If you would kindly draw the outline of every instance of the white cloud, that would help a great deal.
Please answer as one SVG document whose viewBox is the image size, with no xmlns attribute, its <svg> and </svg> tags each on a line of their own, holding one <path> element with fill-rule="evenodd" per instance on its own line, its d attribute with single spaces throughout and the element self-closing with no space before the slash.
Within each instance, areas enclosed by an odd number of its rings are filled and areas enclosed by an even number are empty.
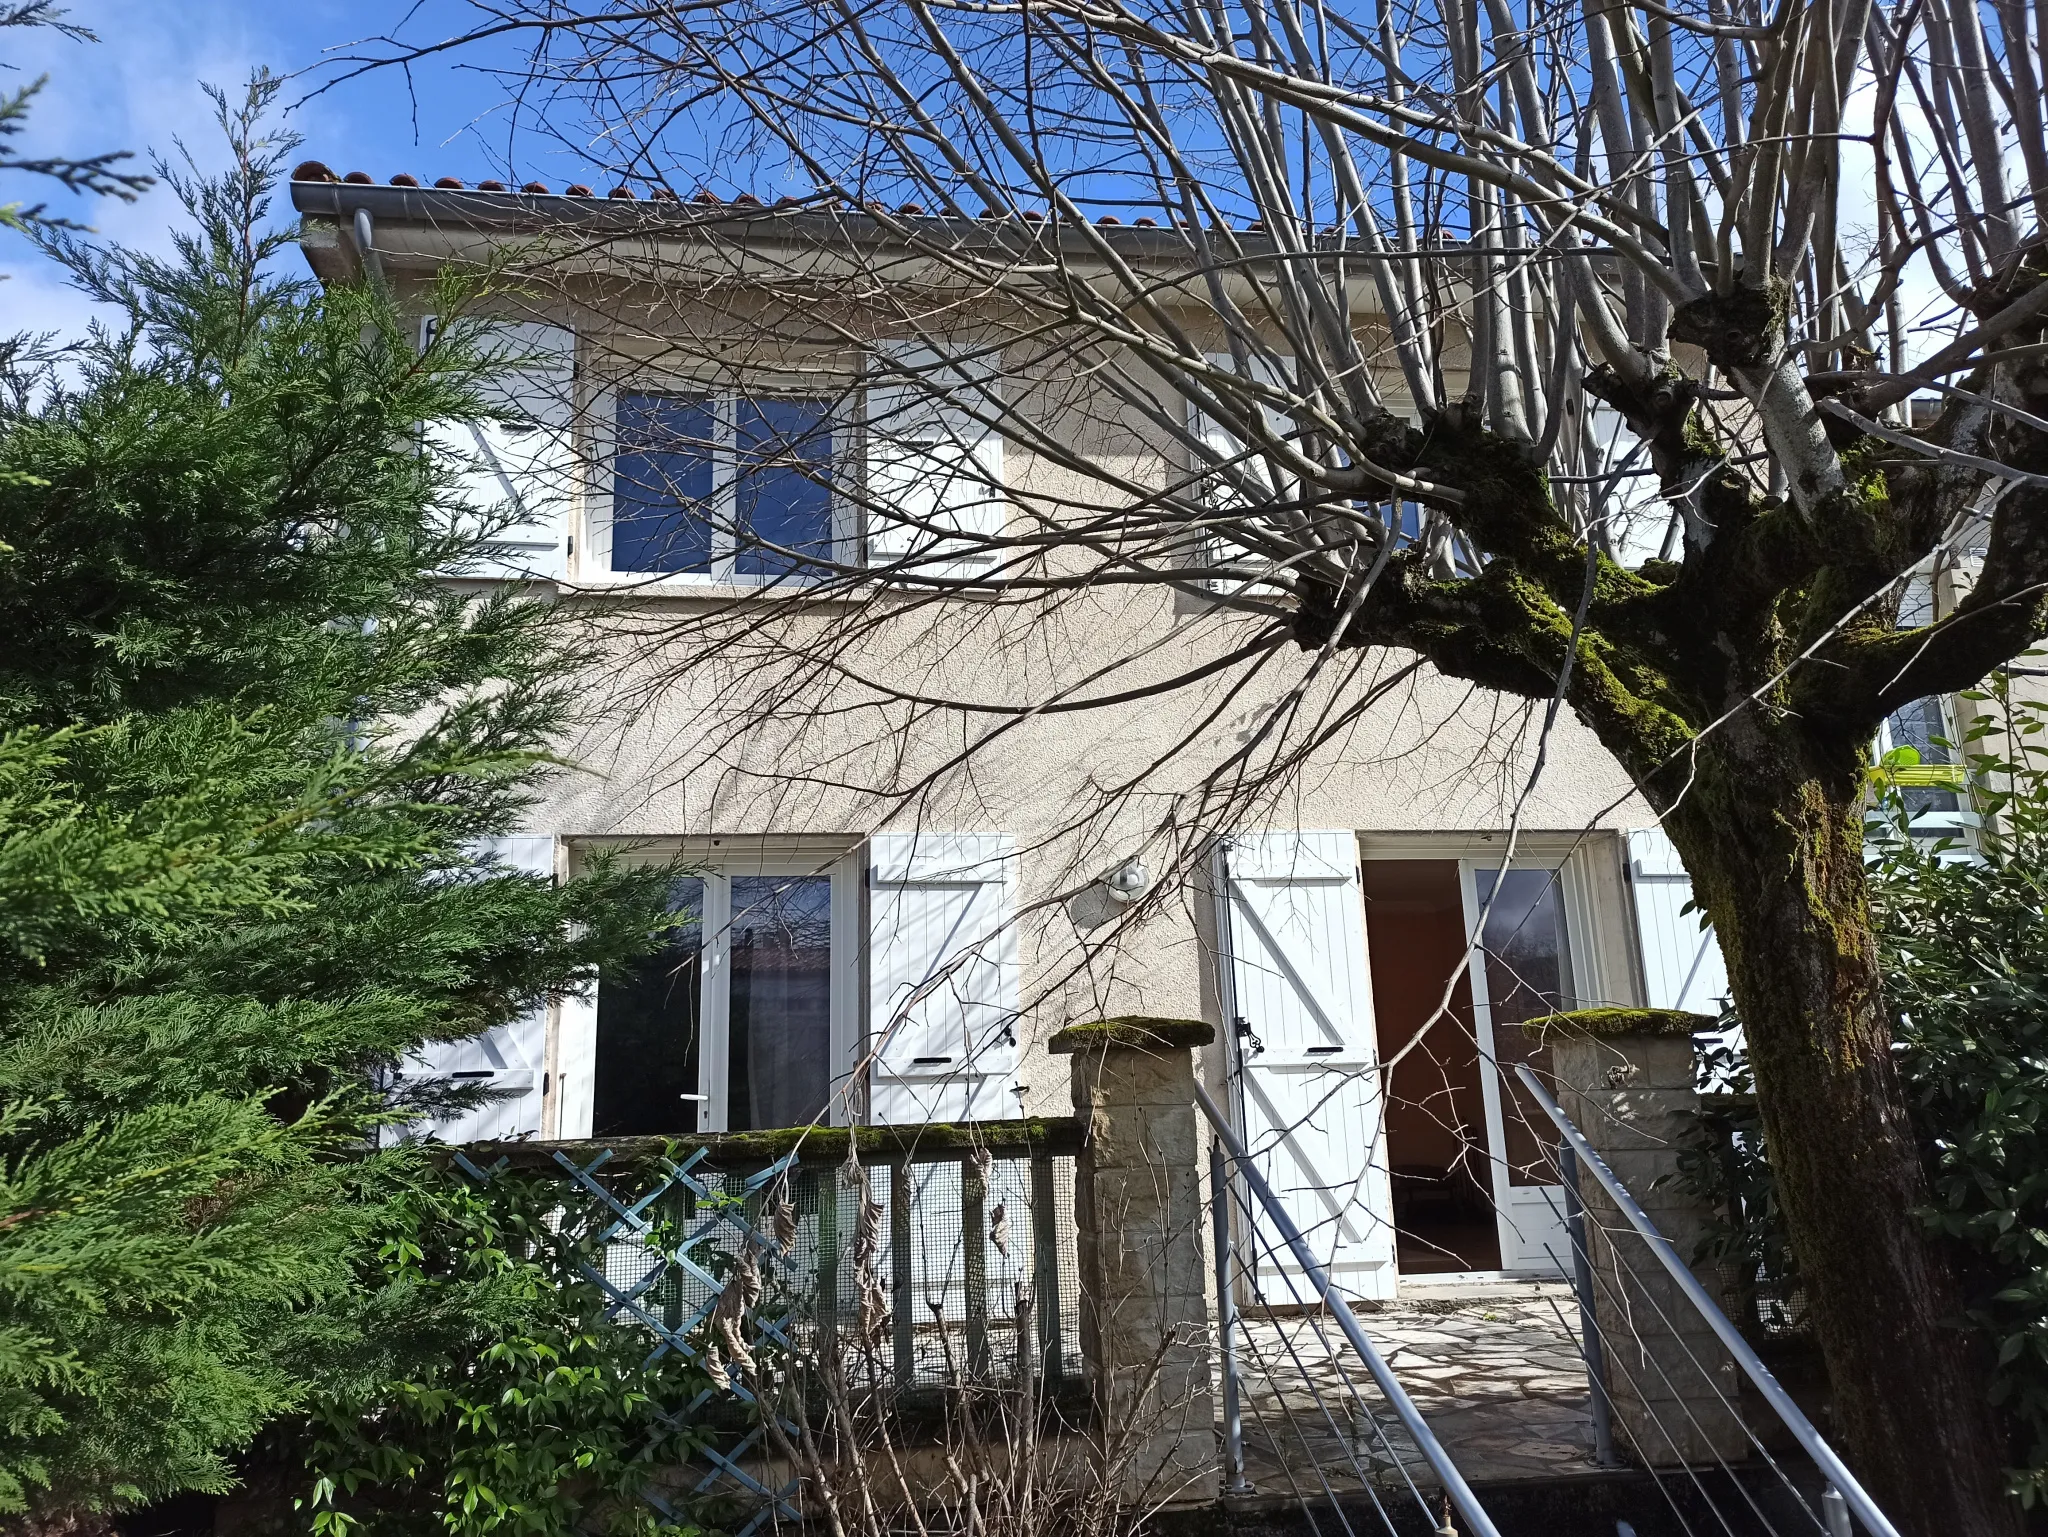
<svg viewBox="0 0 2048 1537">
<path fill-rule="evenodd" d="M 50 81 L 37 99 L 20 147 L 24 154 L 88 154 L 126 148 L 145 169 L 151 152 L 175 155 L 174 140 L 182 139 L 204 165 L 218 155 L 218 135 L 202 81 L 237 89 L 257 64 L 278 62 L 281 45 L 252 24 L 250 14 L 226 5 L 150 4 L 143 0 L 107 0 L 73 7 L 68 19 L 90 27 L 101 39 L 98 44 L 72 42 L 46 29 L 9 34 L 7 61 L 23 81 L 47 74 Z M 0 242 L 0 332 L 53 329 L 68 336 L 82 329 L 92 307 L 65 283 L 63 275 L 17 235 Z M 15 176 L 0 192 L 8 200 L 45 201 L 52 212 L 89 224 L 108 237 L 149 249 L 165 249 L 178 214 L 175 201 L 161 184 L 130 205 L 113 198 L 77 198 L 53 183 Z"/>
</svg>

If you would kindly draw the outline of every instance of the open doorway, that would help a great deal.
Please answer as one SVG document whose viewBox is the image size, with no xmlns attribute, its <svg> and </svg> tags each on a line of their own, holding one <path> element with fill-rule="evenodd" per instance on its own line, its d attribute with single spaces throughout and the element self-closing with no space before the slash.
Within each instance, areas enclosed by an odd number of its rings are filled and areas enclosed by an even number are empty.
<svg viewBox="0 0 2048 1537">
<path fill-rule="evenodd" d="M 1466 952 L 1467 921 L 1457 860 L 1365 860 L 1362 873 L 1374 1008 L 1381 1061 L 1389 1060 L 1423 1032 L 1420 1042 L 1396 1064 L 1386 1089 L 1385 1122 L 1399 1271 L 1405 1275 L 1498 1271 L 1502 1264 L 1489 1163 L 1485 1104 L 1469 977 L 1460 974 L 1445 1009 L 1445 987 Z"/>
</svg>

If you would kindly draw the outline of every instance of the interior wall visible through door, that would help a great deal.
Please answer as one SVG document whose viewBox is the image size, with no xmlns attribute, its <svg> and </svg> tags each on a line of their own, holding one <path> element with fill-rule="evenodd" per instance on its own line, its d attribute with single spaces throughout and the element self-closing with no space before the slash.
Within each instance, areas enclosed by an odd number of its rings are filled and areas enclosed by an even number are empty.
<svg viewBox="0 0 2048 1537">
<path fill-rule="evenodd" d="M 1375 859 L 1363 863 L 1363 888 L 1380 1061 L 1388 1061 L 1421 1038 L 1392 1069 L 1385 1111 L 1399 1270 L 1406 1276 L 1501 1269 L 1470 983 L 1459 968 L 1466 951 L 1466 920 L 1458 861 Z"/>
</svg>

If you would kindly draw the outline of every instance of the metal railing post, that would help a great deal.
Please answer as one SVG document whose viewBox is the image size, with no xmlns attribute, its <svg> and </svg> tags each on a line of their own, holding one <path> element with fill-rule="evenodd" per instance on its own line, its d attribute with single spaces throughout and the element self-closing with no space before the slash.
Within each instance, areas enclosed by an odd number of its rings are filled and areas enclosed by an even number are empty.
<svg viewBox="0 0 2048 1537">
<path fill-rule="evenodd" d="M 1847 1505 L 1841 1491 L 1831 1482 L 1823 1491 L 1821 1498 L 1823 1516 L 1829 1537 L 1852 1537 L 1851 1519 Z"/>
<path fill-rule="evenodd" d="M 1245 1472 L 1239 1379 L 1235 1347 L 1236 1313 L 1232 1272 L 1233 1260 L 1227 1164 L 1221 1141 L 1212 1141 L 1210 1151 L 1210 1174 L 1218 1328 L 1218 1349 L 1222 1387 L 1226 1478 L 1223 1491 L 1227 1495 L 1246 1495 L 1255 1491 Z"/>
<path fill-rule="evenodd" d="M 1363 1329 L 1346 1298 L 1338 1294 L 1305 1239 L 1253 1162 L 1247 1149 L 1206 1090 L 1198 1083 L 1194 1086 L 1199 1105 L 1267 1220 L 1271 1221 L 1337 1325 L 1369 1371 L 1417 1447 L 1439 1479 L 1446 1495 L 1466 1524 L 1464 1537 L 1501 1537 L 1498 1530 L 1465 1479 Z"/>
<path fill-rule="evenodd" d="M 1573 1283 L 1580 1314 L 1584 1357 L 1589 1383 L 1589 1409 L 1599 1467 L 1617 1466 L 1612 1430 L 1612 1414 L 1605 1381 L 1604 1346 L 1597 1321 L 1593 1275 L 1591 1268 L 1584 1209 L 1580 1191 L 1577 1157 L 1570 1144 L 1560 1147 L 1560 1166 L 1565 1193 L 1567 1235 L 1572 1251 Z"/>
<path fill-rule="evenodd" d="M 1828 1480 L 1848 1508 L 1874 1537 L 1900 1537 L 1892 1524 L 1779 1383 L 1626 1188 L 1525 1063 L 1516 1065 L 1517 1076 L 1557 1127 L 1583 1168 L 1591 1172 L 1675 1283 Z"/>
</svg>

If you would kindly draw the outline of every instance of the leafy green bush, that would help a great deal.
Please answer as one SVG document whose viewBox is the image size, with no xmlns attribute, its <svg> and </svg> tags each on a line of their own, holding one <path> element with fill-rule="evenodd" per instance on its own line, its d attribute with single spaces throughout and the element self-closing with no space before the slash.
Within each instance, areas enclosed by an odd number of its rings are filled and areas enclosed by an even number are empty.
<svg viewBox="0 0 2048 1537">
<path fill-rule="evenodd" d="M 380 1537 L 544 1537 L 573 1532 L 615 1537 L 677 1537 L 697 1530 L 685 1514 L 669 1519 L 645 1496 L 696 1444 L 687 1411 L 708 1384 L 704 1372 L 672 1351 L 651 1359 L 646 1334 L 605 1321 L 603 1293 L 580 1269 L 601 1260 L 586 1235 L 559 1220 L 560 1180 L 500 1174 L 481 1186 L 451 1168 L 421 1169 L 380 1236 L 363 1335 L 367 1349 L 346 1377 L 320 1396 L 304 1439 L 315 1482 L 305 1501 L 316 1537 L 343 1537 L 360 1529 Z"/>
<path fill-rule="evenodd" d="M 1973 698 L 1981 712 L 1965 746 L 1976 808 L 1986 819 L 1975 858 L 1958 858 L 1959 849 L 1902 837 L 1903 797 L 1889 794 L 1890 836 L 1878 839 L 1874 886 L 1891 1005 L 1897 1015 L 1901 1065 L 1927 1155 L 1934 1199 L 1926 1219 L 1956 1244 L 1969 1289 L 1969 1323 L 1986 1334 L 1998 1355 L 1993 1393 L 2018 1429 L 2015 1485 L 2030 1504 L 2048 1493 L 2048 740 L 2048 705 L 2014 698 L 2009 680 L 2001 678 Z"/>
</svg>

